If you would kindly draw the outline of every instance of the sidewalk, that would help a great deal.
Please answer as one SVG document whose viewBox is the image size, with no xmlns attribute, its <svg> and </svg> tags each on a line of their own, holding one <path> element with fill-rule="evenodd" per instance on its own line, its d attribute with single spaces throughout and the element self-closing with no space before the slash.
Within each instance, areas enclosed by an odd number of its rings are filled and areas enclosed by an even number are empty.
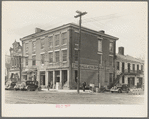
<svg viewBox="0 0 149 119">
<path fill-rule="evenodd" d="M 50 90 L 46 89 L 41 89 L 41 91 L 52 92 L 62 92 L 71 93 L 75 93 L 76 92 L 77 94 L 77 90 L 68 90 L 58 89 L 60 90 L 54 89 L 48 89 Z M 85 90 L 85 92 L 82 91 L 84 90 L 79 90 L 80 93 L 91 93 L 91 91 L 89 90 Z"/>
</svg>

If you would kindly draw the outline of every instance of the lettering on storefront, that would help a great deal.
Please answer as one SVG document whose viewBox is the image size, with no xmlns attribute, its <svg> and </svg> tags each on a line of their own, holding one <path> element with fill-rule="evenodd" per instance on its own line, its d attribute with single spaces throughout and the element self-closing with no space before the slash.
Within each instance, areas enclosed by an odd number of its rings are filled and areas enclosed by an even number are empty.
<svg viewBox="0 0 149 119">
<path fill-rule="evenodd" d="M 98 66 L 96 65 L 97 66 L 93 65 L 80 64 L 80 68 L 83 69 L 96 70 L 98 70 Z M 74 68 L 78 68 L 78 64 L 72 63 L 72 67 Z M 104 68 L 100 66 L 100 69 Z"/>
</svg>

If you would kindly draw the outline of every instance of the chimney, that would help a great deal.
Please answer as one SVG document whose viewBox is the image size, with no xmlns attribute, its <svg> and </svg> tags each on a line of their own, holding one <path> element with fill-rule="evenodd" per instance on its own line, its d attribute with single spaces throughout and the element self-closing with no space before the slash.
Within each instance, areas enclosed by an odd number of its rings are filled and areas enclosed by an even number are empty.
<svg viewBox="0 0 149 119">
<path fill-rule="evenodd" d="M 106 32 L 104 30 L 100 30 L 99 32 L 104 34 Z"/>
<path fill-rule="evenodd" d="M 39 28 L 35 28 L 35 33 L 38 33 L 43 31 L 45 31 Z"/>
<path fill-rule="evenodd" d="M 119 47 L 118 54 L 123 55 L 124 55 L 124 47 Z"/>
</svg>

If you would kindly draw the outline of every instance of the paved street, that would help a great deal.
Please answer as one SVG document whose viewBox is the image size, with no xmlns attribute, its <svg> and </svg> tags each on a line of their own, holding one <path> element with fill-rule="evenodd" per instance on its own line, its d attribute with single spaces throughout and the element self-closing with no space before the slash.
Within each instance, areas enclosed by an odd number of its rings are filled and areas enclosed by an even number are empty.
<svg viewBox="0 0 149 119">
<path fill-rule="evenodd" d="M 84 92 L 86 93 L 80 92 L 80 94 L 77 94 L 77 91 L 70 92 L 66 92 L 48 91 L 29 91 L 31 92 L 26 91 L 22 91 L 6 90 L 5 93 L 5 103 L 8 104 L 46 104 L 143 104 L 144 102 L 144 100 L 143 95 L 130 95 L 126 93 L 112 93 L 108 92 L 104 93 L 94 93 Z"/>
</svg>

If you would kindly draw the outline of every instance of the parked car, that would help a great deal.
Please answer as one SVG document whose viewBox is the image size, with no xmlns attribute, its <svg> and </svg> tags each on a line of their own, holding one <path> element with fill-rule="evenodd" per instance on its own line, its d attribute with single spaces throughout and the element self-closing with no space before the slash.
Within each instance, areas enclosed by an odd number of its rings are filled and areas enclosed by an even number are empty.
<svg viewBox="0 0 149 119">
<path fill-rule="evenodd" d="M 15 89 L 18 90 L 18 89 L 21 90 L 34 91 L 37 89 L 38 89 L 38 81 L 24 81 L 26 82 L 21 82 L 21 83 L 16 85 Z"/>
<path fill-rule="evenodd" d="M 5 86 L 5 90 L 13 90 L 15 85 L 16 85 L 16 82 L 11 81 L 7 81 Z"/>
<path fill-rule="evenodd" d="M 127 84 L 118 84 L 116 85 L 110 89 L 110 91 L 111 93 L 116 92 L 120 93 L 125 92 L 127 92 L 127 94 L 130 90 Z"/>
<path fill-rule="evenodd" d="M 18 91 L 16 90 L 21 90 L 22 84 L 23 83 L 25 83 L 25 81 L 21 81 L 23 82 L 17 82 L 15 86 L 14 87 L 15 90 Z"/>
</svg>

